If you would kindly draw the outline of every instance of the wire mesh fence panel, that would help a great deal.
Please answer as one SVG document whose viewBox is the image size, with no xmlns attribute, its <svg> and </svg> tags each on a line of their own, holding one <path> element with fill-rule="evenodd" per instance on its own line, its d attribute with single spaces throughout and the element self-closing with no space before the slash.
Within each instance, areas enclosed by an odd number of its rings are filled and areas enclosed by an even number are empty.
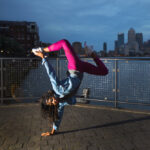
<svg viewBox="0 0 150 150">
<path fill-rule="evenodd" d="M 85 73 L 84 76 L 82 83 L 79 90 L 80 95 L 82 93 L 82 89 L 85 88 L 89 88 L 90 92 L 89 98 L 91 98 L 103 100 L 114 100 L 114 94 L 113 90 L 114 78 L 112 70 L 113 70 L 113 65 L 114 65 L 113 61 L 104 61 L 105 65 L 107 66 L 109 70 L 109 74 L 105 76 L 98 76 Z M 92 61 L 94 60 L 92 60 L 88 59 L 84 61 L 87 61 L 92 64 L 94 65 L 96 64 Z"/>
<path fill-rule="evenodd" d="M 126 102 L 131 103 L 141 103 L 150 104 L 150 72 L 149 74 L 150 68 L 150 61 L 146 61 L 142 60 L 143 61 L 131 60 L 119 60 L 118 65 L 119 72 L 118 73 L 118 78 L 117 80 L 119 92 L 118 93 L 118 101 Z"/>
<path fill-rule="evenodd" d="M 4 59 L 3 62 L 3 81 L 4 89 L 3 87 L 4 98 L 14 98 L 12 99 L 31 97 L 38 97 L 40 96 L 49 89 L 51 89 L 51 85 L 47 74 L 44 66 L 42 65 L 41 60 L 37 59 Z M 49 60 L 49 61 L 54 68 L 56 68 L 56 61 L 53 59 Z"/>
<path fill-rule="evenodd" d="M 23 89 L 26 89 L 26 96 L 33 97 L 40 97 L 46 92 L 50 89 L 52 89 L 50 81 L 45 68 L 44 65 L 41 64 L 41 60 L 40 62 L 38 62 L 37 68 L 33 69 L 31 69 L 28 75 L 24 81 L 22 85 Z M 52 65 L 55 70 L 56 68 L 56 61 L 53 59 L 49 59 L 48 62 Z"/>
<path fill-rule="evenodd" d="M 113 91 L 114 83 L 114 78 L 115 80 L 114 73 L 112 71 L 114 67 L 114 61 L 108 60 L 110 61 L 104 61 L 105 65 L 107 66 L 109 70 L 109 74 L 106 76 L 98 76 L 85 73 L 84 74 L 83 80 L 81 84 L 79 89 L 78 90 L 77 95 L 82 95 L 83 90 L 84 88 L 88 88 L 90 92 L 89 98 L 99 99 L 104 100 L 112 100 L 116 99 L 114 97 L 115 95 Z M 61 59 L 59 63 L 60 71 L 59 76 L 60 74 L 60 80 L 64 79 L 66 77 L 67 65 L 67 60 L 63 59 Z M 94 61 L 90 59 L 83 59 L 83 61 L 87 61 L 92 64 L 95 65 L 96 65 Z"/>
<path fill-rule="evenodd" d="M 150 60 L 143 60 L 121 59 L 102 59 L 109 71 L 109 74 L 105 76 L 98 76 L 85 73 L 84 74 L 83 80 L 78 91 L 76 95 L 83 95 L 83 89 L 88 88 L 89 90 L 89 98 L 93 99 L 102 100 L 105 102 L 112 101 L 110 102 L 132 104 L 130 103 L 143 104 L 150 104 L 150 72 L 149 74 L 150 66 Z M 40 59 L 17 58 L 7 59 L 1 59 L 0 70 L 0 90 L 1 88 L 0 96 L 1 100 L 4 99 L 33 98 L 40 97 L 46 92 L 50 89 L 52 89 L 50 81 L 45 68 L 42 64 Z M 66 78 L 67 67 L 68 63 L 66 58 L 51 58 L 47 60 L 52 66 L 56 72 L 56 74 L 61 81 Z M 94 61 L 91 59 L 83 58 L 83 61 L 87 61 L 95 65 Z"/>
<path fill-rule="evenodd" d="M 67 77 L 67 73 L 68 67 L 67 66 L 68 64 L 67 59 L 61 58 L 59 60 L 58 71 L 59 69 L 58 73 L 59 72 L 58 74 L 59 80 L 62 80 L 66 78 Z"/>
<path fill-rule="evenodd" d="M 29 72 L 32 67 L 31 65 L 30 67 L 30 63 L 28 59 L 4 59 L 3 62 L 3 71 L 4 75 L 3 73 L 4 90 L 5 88 L 4 92 L 4 96 L 5 98 L 14 97 L 21 97 L 25 96 L 23 94 L 23 89 L 21 89 L 22 82 L 24 81 Z M 35 66 L 36 68 L 36 63 Z"/>
</svg>

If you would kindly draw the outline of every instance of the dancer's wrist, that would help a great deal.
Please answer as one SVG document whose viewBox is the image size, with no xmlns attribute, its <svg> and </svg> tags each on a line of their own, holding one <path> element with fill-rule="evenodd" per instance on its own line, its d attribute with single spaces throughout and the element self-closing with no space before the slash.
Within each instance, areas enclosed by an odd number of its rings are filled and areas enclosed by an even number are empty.
<svg viewBox="0 0 150 150">
<path fill-rule="evenodd" d="M 45 52 L 49 52 L 50 51 L 48 47 L 44 47 L 46 48 L 43 48 L 44 53 Z"/>
<path fill-rule="evenodd" d="M 42 59 L 45 58 L 43 54 L 41 56 Z"/>
</svg>

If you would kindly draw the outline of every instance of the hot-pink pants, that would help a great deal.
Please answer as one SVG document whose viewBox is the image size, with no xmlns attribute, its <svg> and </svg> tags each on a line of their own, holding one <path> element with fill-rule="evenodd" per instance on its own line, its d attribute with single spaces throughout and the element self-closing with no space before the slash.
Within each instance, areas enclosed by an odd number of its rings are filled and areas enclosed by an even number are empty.
<svg viewBox="0 0 150 150">
<path fill-rule="evenodd" d="M 76 54 L 73 48 L 69 42 L 67 40 L 63 39 L 64 40 L 61 40 L 49 46 L 48 48 L 50 52 L 54 51 L 58 51 L 63 48 L 68 61 L 68 70 L 76 70 L 81 72 L 85 72 L 90 74 L 99 75 L 104 75 L 108 74 L 108 70 L 106 66 L 104 64 L 98 57 L 94 58 L 94 60 L 97 66 L 94 65 L 87 62 L 85 62 L 79 59 L 79 58 Z"/>
</svg>

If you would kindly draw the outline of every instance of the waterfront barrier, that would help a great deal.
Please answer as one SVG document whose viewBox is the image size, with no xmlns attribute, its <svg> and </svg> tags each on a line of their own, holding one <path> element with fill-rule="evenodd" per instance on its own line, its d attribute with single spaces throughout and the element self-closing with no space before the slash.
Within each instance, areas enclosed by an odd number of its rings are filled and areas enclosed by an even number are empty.
<svg viewBox="0 0 150 150">
<path fill-rule="evenodd" d="M 150 58 L 102 58 L 102 60 L 109 69 L 109 74 L 105 76 L 100 76 L 90 75 L 85 73 L 82 83 L 78 91 L 77 95 L 83 95 L 83 89 L 89 89 L 89 93 L 88 97 L 83 100 L 87 100 L 91 104 L 102 105 L 114 107 L 124 108 L 143 109 L 150 110 Z M 0 99 L 1 103 L 13 101 L 18 102 L 29 102 L 34 101 L 41 97 L 43 93 L 52 88 L 51 87 L 49 80 L 44 67 L 41 63 L 41 60 L 37 58 L 0 58 Z M 61 80 L 66 77 L 67 65 L 67 60 L 64 58 L 49 58 L 49 61 L 56 71 L 57 76 Z M 83 60 L 94 64 L 93 60 L 89 58 L 82 58 Z"/>
</svg>

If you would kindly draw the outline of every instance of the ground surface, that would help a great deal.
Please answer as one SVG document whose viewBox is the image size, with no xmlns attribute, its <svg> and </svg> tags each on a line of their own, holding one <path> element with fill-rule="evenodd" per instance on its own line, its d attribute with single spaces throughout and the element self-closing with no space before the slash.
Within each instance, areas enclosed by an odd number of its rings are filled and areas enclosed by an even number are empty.
<svg viewBox="0 0 150 150">
<path fill-rule="evenodd" d="M 100 107 L 90 108 L 91 107 L 67 106 L 65 109 L 64 116 L 60 127 L 59 134 L 54 136 L 46 137 L 41 137 L 41 132 L 49 131 L 48 122 L 42 119 L 41 117 L 39 104 L 14 104 L 16 105 L 0 106 L 0 150 L 150 150 L 150 115 L 143 114 L 130 112 L 125 112 L 117 110 L 105 109 Z"/>
</svg>

